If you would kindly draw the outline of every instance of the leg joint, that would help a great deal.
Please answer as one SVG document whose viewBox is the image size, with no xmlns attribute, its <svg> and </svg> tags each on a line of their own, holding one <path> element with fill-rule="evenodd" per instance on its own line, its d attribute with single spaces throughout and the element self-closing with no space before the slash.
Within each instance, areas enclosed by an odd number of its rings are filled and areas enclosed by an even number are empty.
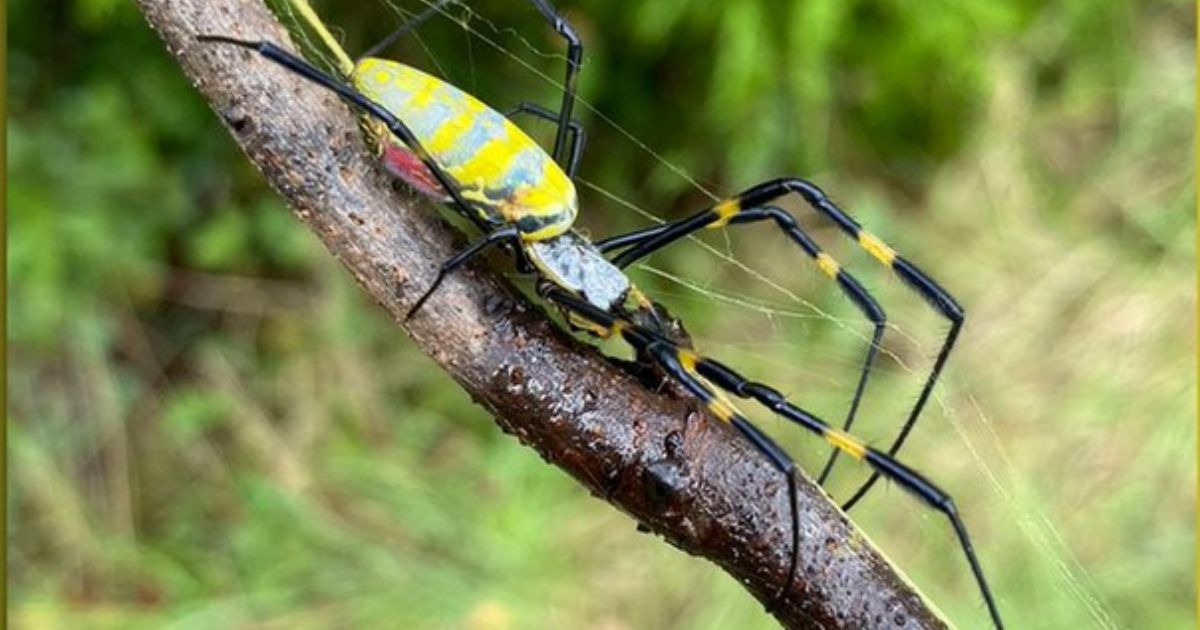
<svg viewBox="0 0 1200 630">
<path fill-rule="evenodd" d="M 783 209 L 776 206 L 765 206 L 761 209 L 779 225 L 785 229 L 797 228 L 798 224 L 793 215 Z"/>
<path fill-rule="evenodd" d="M 778 411 L 780 407 L 787 404 L 785 398 L 781 393 L 767 385 L 755 382 L 746 382 L 742 388 L 745 393 L 761 402 L 774 411 Z"/>
<path fill-rule="evenodd" d="M 965 319 L 965 312 L 962 306 L 944 289 L 935 281 L 906 259 L 897 255 L 892 264 L 892 268 L 899 277 L 919 293 L 933 306 L 953 322 L 960 323 Z"/>
</svg>

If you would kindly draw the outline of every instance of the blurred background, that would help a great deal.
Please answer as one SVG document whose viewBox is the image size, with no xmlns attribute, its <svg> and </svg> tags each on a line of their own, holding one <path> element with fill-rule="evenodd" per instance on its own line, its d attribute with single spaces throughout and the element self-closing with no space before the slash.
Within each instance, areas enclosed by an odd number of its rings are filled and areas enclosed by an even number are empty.
<svg viewBox="0 0 1200 630">
<path fill-rule="evenodd" d="M 263 183 L 129 2 L 118 0 L 9 3 L 8 100 L 8 605 L 14 627 L 156 627 L 689 628 L 774 627 L 759 605 L 720 570 L 662 544 L 508 437 L 373 304 Z M 586 43 L 579 115 L 591 133 L 581 172 L 582 227 L 597 237 L 684 215 L 718 196 L 785 173 L 810 176 L 869 227 L 949 288 L 966 307 L 969 319 L 942 385 L 902 457 L 956 496 L 1007 620 L 1013 628 L 1194 628 L 1196 341 L 1194 177 L 1195 4 L 1181 0 L 1135 1 L 671 0 L 561 0 Z M 845 414 L 871 328 L 799 251 L 765 225 L 709 234 L 656 256 L 633 273 L 687 322 L 702 349 L 767 380 L 834 423 Z M 439 74 L 501 109 L 523 100 L 557 104 L 564 49 L 526 2 L 478 0 L 399 43 L 387 54 Z M 803 207 L 794 207 L 814 234 L 876 294 L 892 321 L 861 412 L 858 433 L 886 446 L 914 400 L 947 325 L 911 293 Z M 851 515 L 935 605 L 962 628 L 987 627 L 983 605 L 945 522 L 882 483 Z M 365 50 L 422 5 L 419 0 L 316 4 L 352 54 Z M 823 463 L 824 449 L 768 416 L 755 415 L 811 472 Z M 844 499 L 865 474 L 845 461 L 827 487 Z"/>
</svg>

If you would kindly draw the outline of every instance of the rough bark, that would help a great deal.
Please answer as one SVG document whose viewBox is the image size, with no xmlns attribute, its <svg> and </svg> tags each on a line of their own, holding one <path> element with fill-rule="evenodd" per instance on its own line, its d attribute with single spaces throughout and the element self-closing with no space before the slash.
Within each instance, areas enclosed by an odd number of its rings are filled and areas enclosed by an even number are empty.
<svg viewBox="0 0 1200 630">
<path fill-rule="evenodd" d="M 433 278 L 436 266 L 462 242 L 427 203 L 395 191 L 364 145 L 353 112 L 331 94 L 250 53 L 234 47 L 196 42 L 196 34 L 209 33 L 290 44 L 290 37 L 259 0 L 137 0 L 148 21 L 251 160 L 357 281 L 427 353 L 509 432 L 601 497 L 680 549 L 718 563 L 762 602 L 769 602 L 786 578 L 792 537 L 785 482 L 771 464 L 728 427 L 704 414 L 692 400 L 654 393 L 615 362 L 561 331 L 544 312 L 498 275 L 475 267 L 454 275 L 409 323 L 402 321 L 405 311 Z M 801 518 L 799 575 L 773 613 L 787 628 L 853 628 L 874 627 L 941 628 L 943 624 L 817 486 L 805 479 L 798 481 Z"/>
</svg>

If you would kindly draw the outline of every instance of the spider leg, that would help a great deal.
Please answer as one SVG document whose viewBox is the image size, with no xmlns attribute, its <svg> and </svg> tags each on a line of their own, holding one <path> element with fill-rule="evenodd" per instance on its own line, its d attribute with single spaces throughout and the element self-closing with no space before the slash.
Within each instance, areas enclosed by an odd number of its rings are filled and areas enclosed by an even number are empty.
<svg viewBox="0 0 1200 630">
<path fill-rule="evenodd" d="M 568 132 L 572 118 L 578 72 L 582 63 L 583 47 L 582 41 L 571 24 L 559 14 L 548 0 L 528 0 L 539 10 L 546 22 L 568 43 L 567 64 L 563 86 L 563 95 L 557 118 L 557 130 L 552 155 L 557 163 L 564 164 Z"/>
<path fill-rule="evenodd" d="M 742 209 L 728 215 L 712 210 L 707 210 L 675 223 L 660 224 L 628 234 L 620 235 L 598 242 L 597 247 L 603 252 L 633 247 L 615 259 L 617 266 L 625 267 L 637 258 L 648 254 L 652 249 L 642 253 L 638 251 L 645 244 L 656 244 L 655 249 L 660 249 L 690 233 L 701 229 L 771 220 L 812 258 L 823 272 L 836 282 L 845 294 L 873 324 L 872 338 L 862 365 L 858 382 L 842 428 L 846 432 L 853 426 L 880 345 L 886 322 L 885 312 L 860 283 L 817 245 L 788 212 L 774 205 L 754 208 Z M 840 451 L 833 449 L 831 454 L 817 480 L 818 484 L 825 484 Z M 639 255 L 627 257 L 632 252 Z"/>
<path fill-rule="evenodd" d="M 792 193 L 798 194 L 812 208 L 835 223 L 841 230 L 881 263 L 892 270 L 898 277 L 952 323 L 922 389 L 901 430 L 886 453 L 893 457 L 904 444 L 930 397 L 965 320 L 964 310 L 950 294 L 915 265 L 900 255 L 844 212 L 817 185 L 802 179 L 789 177 L 764 182 L 697 214 L 674 223 L 634 245 L 614 259 L 614 263 L 623 267 L 699 229 L 719 226 L 732 222 L 738 214 L 754 211 L 769 203 Z M 878 480 L 881 474 L 877 469 L 842 507 L 847 510 L 854 506 Z"/>
<path fill-rule="evenodd" d="M 436 290 L 448 275 L 491 246 L 504 243 L 511 243 L 516 249 L 520 244 L 520 232 L 515 225 L 508 225 L 485 235 L 461 251 L 455 254 L 441 265 L 435 279 L 428 288 L 407 312 L 405 320 L 410 319 Z"/>
<path fill-rule="evenodd" d="M 727 366 L 679 347 L 654 332 L 600 309 L 551 285 L 543 284 L 538 290 L 546 298 L 609 331 L 620 334 L 630 345 L 654 359 L 670 375 L 678 380 L 703 402 L 714 416 L 733 425 L 789 477 L 794 477 L 795 466 L 785 452 L 750 423 L 714 386 L 743 398 L 755 400 L 783 418 L 826 440 L 831 446 L 868 465 L 876 472 L 898 485 L 944 516 L 950 521 L 997 630 L 1004 628 L 998 609 L 975 552 L 967 530 L 951 497 L 922 475 L 887 454 L 868 446 L 850 434 L 832 427 L 822 420 L 789 402 L 779 391 L 765 384 L 750 381 Z M 785 593 L 794 578 L 798 540 L 797 517 L 793 512 L 794 546 L 791 573 L 780 594 Z"/>
<path fill-rule="evenodd" d="M 574 179 L 586 142 L 586 134 L 579 120 L 571 119 L 568 124 L 570 136 L 570 160 L 565 164 L 561 164 L 570 178 Z M 512 118 L 518 114 L 529 114 L 541 119 L 555 122 L 559 121 L 559 115 L 548 109 L 536 104 L 528 102 L 523 102 L 505 112 L 505 117 Z"/>
<path fill-rule="evenodd" d="M 627 328 L 618 325 L 625 340 L 654 360 L 664 371 L 682 384 L 695 396 L 705 404 L 709 411 L 721 420 L 730 424 L 760 452 L 765 455 L 787 480 L 792 532 L 792 548 L 786 580 L 774 595 L 766 608 L 769 613 L 780 603 L 794 582 L 798 563 L 799 545 L 799 520 L 796 481 L 796 466 L 790 457 L 783 449 L 739 412 L 725 396 L 710 386 L 701 375 L 695 371 L 694 354 L 663 338 L 653 339 L 640 347 L 635 325 Z"/>
<path fill-rule="evenodd" d="M 378 43 L 372 46 L 360 56 L 360 59 L 377 56 L 405 35 L 418 27 L 432 17 L 444 12 L 445 7 L 460 0 L 439 0 L 435 3 L 429 4 L 425 10 L 401 24 L 398 28 Z"/>
</svg>

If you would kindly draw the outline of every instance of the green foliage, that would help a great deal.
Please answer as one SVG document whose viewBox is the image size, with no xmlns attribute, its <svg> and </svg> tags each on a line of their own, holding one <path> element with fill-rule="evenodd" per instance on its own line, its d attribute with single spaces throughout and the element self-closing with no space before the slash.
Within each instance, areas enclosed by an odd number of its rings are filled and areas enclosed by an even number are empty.
<svg viewBox="0 0 1200 630">
<path fill-rule="evenodd" d="M 415 351 L 267 189 L 127 1 L 10 2 L 8 161 L 10 607 L 17 626 L 206 627 L 238 625 L 464 627 L 771 627 L 757 605 L 719 571 L 634 532 L 633 525 L 495 429 L 454 383 Z M 580 116 L 591 132 L 583 179 L 664 219 L 705 204 L 704 194 L 622 131 L 721 194 L 781 173 L 810 174 L 866 223 L 957 293 L 970 314 L 941 399 L 904 456 L 957 496 L 1012 627 L 1078 627 L 1106 617 L 1122 627 L 1192 627 L 1195 406 L 1193 147 L 1194 6 L 1181 2 L 1002 2 L 583 0 L 565 6 L 587 42 Z M 851 392 L 866 329 L 853 309 L 781 239 L 749 229 L 704 238 L 805 300 L 788 298 L 695 244 L 659 255 L 637 278 L 683 316 L 706 350 L 771 379 L 819 414 L 838 419 Z M 523 1 L 478 0 L 468 25 L 502 44 L 512 55 L 466 39 L 461 25 L 436 20 L 389 54 L 436 69 L 501 109 L 521 100 L 555 103 L 557 88 L 522 65 L 560 77 L 560 45 Z M 913 396 L 943 323 L 817 221 L 806 224 L 882 298 L 894 327 L 861 417 L 863 434 L 885 444 Z M 900 492 L 882 490 L 854 516 L 941 609 L 966 628 L 983 623 L 981 606 L 942 522 L 920 518 Z M 384 35 L 399 18 L 388 4 L 326 3 L 318 8 L 344 35 L 352 54 Z M 583 185 L 584 226 L 597 235 L 643 224 L 647 219 Z M 767 417 L 759 417 L 812 469 L 824 452 Z M 842 497 L 861 476 L 847 467 L 834 476 L 832 492 Z M 702 289 L 687 289 L 662 274 L 682 276 Z"/>
</svg>

